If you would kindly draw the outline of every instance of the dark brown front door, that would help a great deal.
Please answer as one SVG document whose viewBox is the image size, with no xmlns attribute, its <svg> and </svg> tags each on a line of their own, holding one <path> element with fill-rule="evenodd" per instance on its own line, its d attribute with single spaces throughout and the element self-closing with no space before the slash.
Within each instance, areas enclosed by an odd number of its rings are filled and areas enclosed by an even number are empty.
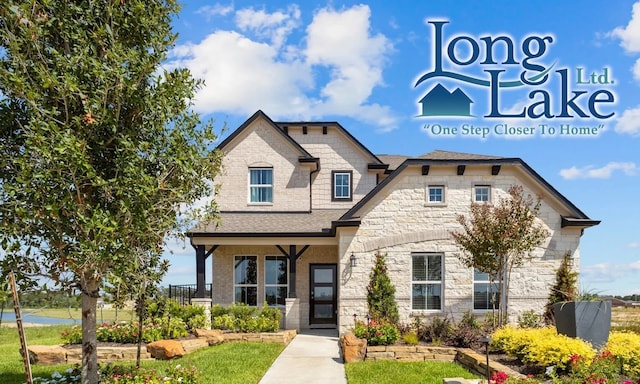
<svg viewBox="0 0 640 384">
<path fill-rule="evenodd" d="M 336 264 L 310 264 L 310 309 L 309 322 L 310 326 L 317 325 L 323 325 L 325 326 L 337 324 L 337 292 L 336 274 L 337 268 Z"/>
</svg>

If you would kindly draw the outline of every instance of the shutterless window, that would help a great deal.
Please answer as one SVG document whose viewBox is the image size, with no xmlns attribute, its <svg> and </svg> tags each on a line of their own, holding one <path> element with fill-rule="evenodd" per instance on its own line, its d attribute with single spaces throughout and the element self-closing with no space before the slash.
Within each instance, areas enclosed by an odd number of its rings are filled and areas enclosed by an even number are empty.
<svg viewBox="0 0 640 384">
<path fill-rule="evenodd" d="M 444 186 L 429 186 L 428 189 L 428 202 L 431 203 L 444 203 Z"/>
<path fill-rule="evenodd" d="M 491 284 L 489 280 L 489 275 L 474 268 L 473 298 L 473 306 L 474 310 L 491 310 L 493 307 L 498 308 L 500 299 L 498 293 L 498 282 L 494 282 Z"/>
<path fill-rule="evenodd" d="M 246 304 L 250 306 L 257 306 L 257 256 L 235 256 L 234 261 L 234 302 Z"/>
<path fill-rule="evenodd" d="M 285 300 L 288 294 L 288 267 L 287 258 L 283 256 L 266 256 L 265 263 L 265 302 L 270 306 L 285 306 Z"/>
<path fill-rule="evenodd" d="M 412 254 L 412 310 L 441 310 L 442 306 L 442 274 L 443 276 L 442 254 L 422 253 L 418 254 Z"/>
<path fill-rule="evenodd" d="M 352 198 L 351 192 L 352 192 L 352 171 L 333 171 L 332 176 L 333 192 L 332 199 L 337 200 L 351 200 Z"/>
<path fill-rule="evenodd" d="M 249 168 L 249 191 L 250 195 L 249 198 L 251 203 L 269 203 L 273 202 L 273 168 Z"/>
<path fill-rule="evenodd" d="M 490 186 L 483 185 L 479 185 L 474 187 L 474 201 L 477 202 L 490 202 Z"/>
</svg>

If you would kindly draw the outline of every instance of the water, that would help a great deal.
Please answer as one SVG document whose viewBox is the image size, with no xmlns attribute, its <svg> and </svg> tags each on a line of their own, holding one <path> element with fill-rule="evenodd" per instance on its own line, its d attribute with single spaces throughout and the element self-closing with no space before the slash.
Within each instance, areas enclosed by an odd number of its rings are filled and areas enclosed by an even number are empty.
<svg viewBox="0 0 640 384">
<path fill-rule="evenodd" d="M 23 324 L 27 323 L 42 324 L 47 325 L 70 324 L 78 324 L 81 322 L 66 318 L 54 318 L 50 317 L 38 316 L 37 314 L 23 311 L 21 314 Z M 2 314 L 2 324 L 16 323 L 16 319 L 14 311 L 10 310 L 9 311 L 5 310 Z"/>
</svg>

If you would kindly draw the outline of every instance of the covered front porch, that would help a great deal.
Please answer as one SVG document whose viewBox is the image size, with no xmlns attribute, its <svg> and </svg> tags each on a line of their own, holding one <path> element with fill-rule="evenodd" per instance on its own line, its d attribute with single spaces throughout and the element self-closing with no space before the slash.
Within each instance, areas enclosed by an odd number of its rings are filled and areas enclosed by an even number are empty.
<svg viewBox="0 0 640 384">
<path fill-rule="evenodd" d="M 285 329 L 336 328 L 338 323 L 339 271 L 339 259 L 338 247 L 335 243 L 335 238 L 306 238 L 286 239 L 264 238 L 219 238 L 191 237 L 196 255 L 196 287 L 193 296 L 201 303 L 209 299 L 213 305 L 229 306 L 234 303 L 244 303 L 248 305 L 261 307 L 265 305 L 278 307 L 283 312 L 281 327 Z M 209 257 L 213 258 L 211 263 L 213 281 L 209 284 L 206 280 L 206 265 Z"/>
</svg>

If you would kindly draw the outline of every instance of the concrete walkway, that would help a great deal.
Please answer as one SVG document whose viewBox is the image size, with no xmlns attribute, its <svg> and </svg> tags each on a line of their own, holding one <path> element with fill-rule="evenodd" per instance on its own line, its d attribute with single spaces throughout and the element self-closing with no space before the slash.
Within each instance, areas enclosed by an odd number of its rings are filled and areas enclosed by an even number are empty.
<svg viewBox="0 0 640 384">
<path fill-rule="evenodd" d="M 280 384 L 284 383 L 291 384 L 347 384 L 344 366 L 339 349 L 339 340 L 336 330 L 318 330 L 306 330 L 296 336 L 277 358 L 258 384 Z"/>
</svg>

